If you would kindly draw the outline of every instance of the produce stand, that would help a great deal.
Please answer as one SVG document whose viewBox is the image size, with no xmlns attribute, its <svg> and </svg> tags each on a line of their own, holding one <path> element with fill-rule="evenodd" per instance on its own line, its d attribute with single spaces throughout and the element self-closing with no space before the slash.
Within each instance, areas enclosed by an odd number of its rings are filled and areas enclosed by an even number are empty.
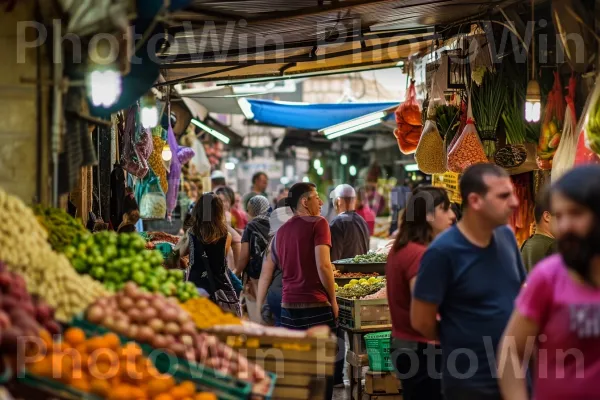
<svg viewBox="0 0 600 400">
<path fill-rule="evenodd" d="M 337 342 L 335 337 L 323 338 L 317 338 L 307 337 L 303 338 L 230 333 L 222 331 L 214 330 L 209 332 L 232 348 L 269 372 L 277 374 L 277 380 L 274 386 L 273 399 L 322 399 L 325 394 L 326 384 L 326 377 L 333 377 Z"/>
<path fill-rule="evenodd" d="M 367 273 L 367 274 L 376 272 L 381 275 L 385 275 L 385 262 L 367 263 L 358 263 L 352 262 L 352 259 L 345 259 L 343 260 L 334 261 L 333 263 L 336 269 L 343 273 Z"/>
</svg>

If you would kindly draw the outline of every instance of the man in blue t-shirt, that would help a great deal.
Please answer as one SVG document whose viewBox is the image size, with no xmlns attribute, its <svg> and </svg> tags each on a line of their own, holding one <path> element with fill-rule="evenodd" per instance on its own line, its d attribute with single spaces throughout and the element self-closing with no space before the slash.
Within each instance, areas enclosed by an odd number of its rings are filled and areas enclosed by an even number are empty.
<svg viewBox="0 0 600 400">
<path fill-rule="evenodd" d="M 414 289 L 411 310 L 411 319 L 413 327 L 430 339 L 440 339 L 443 358 L 442 378 L 445 400 L 502 400 L 496 380 L 496 349 L 513 309 L 513 303 L 526 277 L 525 271 L 515 236 L 506 224 L 519 205 L 512 182 L 506 171 L 493 164 L 477 164 L 467 169 L 461 178 L 460 189 L 465 211 L 460 222 L 436 238 L 423 256 Z"/>
</svg>

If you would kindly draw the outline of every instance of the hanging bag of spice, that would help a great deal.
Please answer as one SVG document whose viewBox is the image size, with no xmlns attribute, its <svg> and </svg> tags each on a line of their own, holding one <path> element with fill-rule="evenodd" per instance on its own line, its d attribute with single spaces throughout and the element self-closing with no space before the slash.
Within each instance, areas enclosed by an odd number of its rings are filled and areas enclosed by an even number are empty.
<svg viewBox="0 0 600 400">
<path fill-rule="evenodd" d="M 427 174 L 446 173 L 446 160 L 444 142 L 440 134 L 435 120 L 436 116 L 435 111 L 436 107 L 445 103 L 443 95 L 436 84 L 435 77 L 432 80 L 432 86 L 427 113 L 427 118 L 415 153 L 415 157 L 419 170 Z"/>
<path fill-rule="evenodd" d="M 565 115 L 561 139 L 555 155 L 553 161 L 551 176 L 553 182 L 574 166 L 578 137 L 576 130 L 577 120 L 574 100 L 577 82 L 573 74 L 569 81 L 568 94 L 566 98 L 566 106 Z"/>
<path fill-rule="evenodd" d="M 544 118 L 541 130 L 538 146 L 538 152 L 536 160 L 539 168 L 544 170 L 548 170 L 552 169 L 552 162 L 557 149 L 560 142 L 562 127 L 564 119 L 565 106 L 562 89 L 558 72 L 554 72 L 554 84 L 553 88 L 548 95 L 547 103 L 544 112 Z"/>
<path fill-rule="evenodd" d="M 160 125 L 152 130 L 153 150 L 152 154 L 150 155 L 149 162 L 150 167 L 159 180 L 162 191 L 166 194 L 168 190 L 167 171 L 164 165 L 162 157 L 162 152 L 165 146 L 165 142 L 162 138 L 163 129 Z"/>
<path fill-rule="evenodd" d="M 600 164 L 600 74 L 596 76 L 594 89 L 586 102 L 583 113 L 580 119 L 578 126 L 575 131 L 579 133 L 575 158 L 575 165 L 596 164 Z"/>
<path fill-rule="evenodd" d="M 471 100 L 469 97 L 468 114 L 467 123 L 452 149 L 448 152 L 448 161 L 447 166 L 450 171 L 458 173 L 462 173 L 467 168 L 472 165 L 480 163 L 487 163 L 488 161 L 475 126 L 475 122 L 472 116 Z"/>
<path fill-rule="evenodd" d="M 405 154 L 411 154 L 415 152 L 418 145 L 422 130 L 421 111 L 416 96 L 416 92 L 415 81 L 411 79 L 411 83 L 407 92 L 406 99 L 395 111 L 395 116 L 397 127 L 394 131 L 394 135 L 396 138 L 401 152 Z"/>
</svg>

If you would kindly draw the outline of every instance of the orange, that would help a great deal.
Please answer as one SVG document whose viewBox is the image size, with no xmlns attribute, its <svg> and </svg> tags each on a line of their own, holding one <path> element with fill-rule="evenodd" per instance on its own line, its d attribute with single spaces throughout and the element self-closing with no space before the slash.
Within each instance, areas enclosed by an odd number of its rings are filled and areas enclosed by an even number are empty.
<svg viewBox="0 0 600 400">
<path fill-rule="evenodd" d="M 217 400 L 216 394 L 207 392 L 202 392 L 195 395 L 194 400 Z"/>
<path fill-rule="evenodd" d="M 86 344 L 87 350 L 89 354 L 91 354 L 96 350 L 102 349 L 107 347 L 103 338 L 99 337 L 95 337 L 90 339 L 86 342 Z"/>
<path fill-rule="evenodd" d="M 193 396 L 196 392 L 196 387 L 194 383 L 190 381 L 182 381 L 178 387 L 182 389 L 183 397 Z"/>
<path fill-rule="evenodd" d="M 154 400 L 174 400 L 174 399 L 171 395 L 166 393 L 162 393 L 155 397 L 154 396 Z"/>
<path fill-rule="evenodd" d="M 52 368 L 53 366 L 51 356 L 47 356 L 35 362 L 28 366 L 29 371 L 33 374 L 43 377 L 52 377 Z"/>
<path fill-rule="evenodd" d="M 40 338 L 45 345 L 48 352 L 52 350 L 53 344 L 53 340 L 52 336 L 46 329 L 40 331 Z"/>
<path fill-rule="evenodd" d="M 117 352 L 121 359 L 126 359 L 135 360 L 142 356 L 143 352 L 140 346 L 132 342 L 128 342 L 126 345 L 118 349 Z"/>
<path fill-rule="evenodd" d="M 79 346 L 85 342 L 86 338 L 86 334 L 82 329 L 78 328 L 71 327 L 65 331 L 63 336 L 65 341 L 73 347 Z"/>
<path fill-rule="evenodd" d="M 85 392 L 90 392 L 90 385 L 88 381 L 84 379 L 74 379 L 69 385 L 76 389 Z"/>
<path fill-rule="evenodd" d="M 90 387 L 91 393 L 93 393 L 102 397 L 106 397 L 109 394 L 111 387 L 109 382 L 105 380 L 97 379 L 93 379 L 91 382 Z"/>
<path fill-rule="evenodd" d="M 105 346 L 113 350 L 118 350 L 120 346 L 121 343 L 119 337 L 114 333 L 108 333 L 103 337 L 105 344 Z"/>
<path fill-rule="evenodd" d="M 163 388 L 163 383 L 161 380 L 157 379 L 151 379 L 147 384 L 146 391 L 148 396 L 152 398 L 153 398 L 166 391 Z"/>
</svg>

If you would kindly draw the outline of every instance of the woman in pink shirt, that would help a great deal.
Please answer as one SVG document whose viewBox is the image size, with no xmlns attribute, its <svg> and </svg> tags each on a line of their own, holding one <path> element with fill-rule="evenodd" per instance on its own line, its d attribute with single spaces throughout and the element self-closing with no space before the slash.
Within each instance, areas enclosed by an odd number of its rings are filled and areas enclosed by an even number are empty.
<svg viewBox="0 0 600 400">
<path fill-rule="evenodd" d="M 551 207 L 554 217 L 559 254 L 549 257 L 538 264 L 529 277 L 516 302 L 516 307 L 501 343 L 498 370 L 501 391 L 506 400 L 525 400 L 530 398 L 527 388 L 526 372 L 522 366 L 533 365 L 533 400 L 588 400 L 600 398 L 600 285 L 600 166 L 585 166 L 571 170 L 552 186 L 550 192 Z"/>
</svg>

